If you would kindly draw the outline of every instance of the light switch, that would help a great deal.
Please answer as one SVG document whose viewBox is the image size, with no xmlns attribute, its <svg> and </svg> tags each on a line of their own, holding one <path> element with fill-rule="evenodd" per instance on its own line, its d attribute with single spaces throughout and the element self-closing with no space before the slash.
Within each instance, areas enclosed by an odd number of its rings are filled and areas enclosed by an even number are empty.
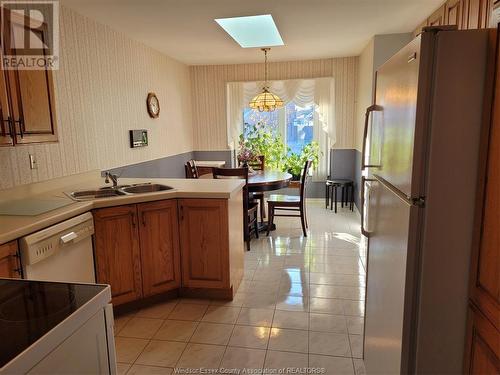
<svg viewBox="0 0 500 375">
<path fill-rule="evenodd" d="M 37 163 L 36 156 L 33 154 L 29 154 L 30 168 L 30 169 L 35 170 L 33 169 L 37 169 Z"/>
</svg>

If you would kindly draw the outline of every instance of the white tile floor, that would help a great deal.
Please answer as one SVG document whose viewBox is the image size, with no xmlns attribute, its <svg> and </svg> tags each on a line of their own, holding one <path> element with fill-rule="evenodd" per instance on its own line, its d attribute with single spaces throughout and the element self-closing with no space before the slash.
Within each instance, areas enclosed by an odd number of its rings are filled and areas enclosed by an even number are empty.
<svg viewBox="0 0 500 375">
<path fill-rule="evenodd" d="M 244 279 L 233 301 L 180 299 L 157 305 L 116 319 L 115 326 L 117 355 L 120 373 L 135 374 L 170 374 L 174 368 L 228 368 L 275 369 L 285 367 L 314 367 L 325 368 L 327 374 L 363 374 L 364 367 L 361 359 L 365 288 L 365 268 L 366 258 L 365 245 L 360 238 L 359 215 L 342 208 L 338 214 L 324 209 L 322 200 L 308 200 L 309 237 L 303 237 L 299 218 L 276 218 L 277 229 L 271 236 L 252 241 L 250 252 L 246 253 Z"/>
</svg>

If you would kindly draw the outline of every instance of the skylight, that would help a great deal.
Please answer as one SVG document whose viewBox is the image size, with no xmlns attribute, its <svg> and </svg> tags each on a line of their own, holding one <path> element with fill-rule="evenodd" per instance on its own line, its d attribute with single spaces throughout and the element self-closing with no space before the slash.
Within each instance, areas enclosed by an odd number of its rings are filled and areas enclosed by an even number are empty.
<svg viewBox="0 0 500 375">
<path fill-rule="evenodd" d="M 272 15 L 269 14 L 263 15 L 214 19 L 241 47 L 245 48 L 268 47 L 285 45 L 273 19 Z"/>
</svg>

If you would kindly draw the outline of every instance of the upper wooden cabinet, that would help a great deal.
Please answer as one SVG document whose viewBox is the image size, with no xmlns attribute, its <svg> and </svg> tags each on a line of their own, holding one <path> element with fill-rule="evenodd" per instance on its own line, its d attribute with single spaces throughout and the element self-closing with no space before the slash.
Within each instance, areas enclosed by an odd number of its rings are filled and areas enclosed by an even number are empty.
<svg viewBox="0 0 500 375">
<path fill-rule="evenodd" d="M 489 23 L 489 17 L 491 9 L 492 0 L 463 0 L 464 5 L 463 28 L 466 29 L 478 29 L 487 28 Z"/>
<path fill-rule="evenodd" d="M 1 71 L 0 86 L 0 92 L 1 120 L 2 124 L 0 138 L 0 145 L 9 145 L 57 141 L 57 133 L 53 79 L 51 70 L 47 69 L 37 70 L 28 70 L 14 69 Z M 17 50 L 10 44 L 11 36 L 22 35 L 28 31 L 32 33 L 33 37 L 37 36 L 41 41 L 46 40 L 47 27 L 44 23 L 41 27 L 30 28 L 30 23 L 27 18 L 22 18 L 14 13 L 10 13 L 4 9 L 6 22 L 2 25 L 3 44 L 3 51 L 6 55 L 17 56 Z M 36 22 L 37 27 L 40 22 Z"/>
<path fill-rule="evenodd" d="M 438 9 L 429 17 L 427 22 L 427 26 L 441 26 L 445 24 L 445 11 L 446 7 L 447 6 L 443 5 Z"/>
<path fill-rule="evenodd" d="M 177 200 L 166 200 L 157 202 L 144 203 L 137 206 L 140 224 L 139 229 L 141 256 L 142 279 L 143 283 L 143 295 L 148 296 L 178 288 L 181 280 L 180 267 L 180 257 L 177 210 Z"/>
<path fill-rule="evenodd" d="M 445 4 L 445 8 L 444 25 L 456 25 L 460 29 L 464 28 L 463 25 L 464 1 L 465 0 L 448 0 Z"/>
<path fill-rule="evenodd" d="M 97 276 L 97 282 L 111 285 L 112 303 L 116 305 L 142 298 L 142 279 L 137 212 L 135 204 L 115 207 L 99 209 L 94 211 L 95 236 L 95 257 Z"/>
<path fill-rule="evenodd" d="M 1 245 L 0 246 L 0 277 L 11 278 L 20 278 L 22 274 L 20 262 L 20 258 L 18 248 L 17 241 L 14 241 Z"/>
<path fill-rule="evenodd" d="M 179 199 L 180 238 L 182 249 L 182 286 L 190 288 L 230 288 L 229 261 L 228 208 L 226 200 L 214 199 Z"/>
</svg>

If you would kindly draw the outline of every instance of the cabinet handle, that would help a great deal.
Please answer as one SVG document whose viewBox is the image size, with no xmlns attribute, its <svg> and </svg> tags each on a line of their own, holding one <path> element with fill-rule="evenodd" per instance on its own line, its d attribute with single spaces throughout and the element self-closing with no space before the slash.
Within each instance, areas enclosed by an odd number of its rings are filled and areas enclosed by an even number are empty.
<svg viewBox="0 0 500 375">
<path fill-rule="evenodd" d="M 141 214 L 141 219 L 143 226 L 146 226 L 146 221 L 145 214 L 143 211 Z"/>
<path fill-rule="evenodd" d="M 24 121 L 22 117 L 20 117 L 19 120 L 15 120 L 13 121 L 14 133 L 15 131 L 15 124 L 19 124 L 19 132 L 22 139 L 24 135 L 23 128 Z"/>
<path fill-rule="evenodd" d="M 180 205 L 180 220 L 183 220 L 184 218 L 184 209 L 182 205 Z"/>
<path fill-rule="evenodd" d="M 2 120 L 7 123 L 9 135 L 13 138 L 15 137 L 15 130 L 13 128 L 13 121 L 11 117 L 9 115 L 6 120 Z"/>
<path fill-rule="evenodd" d="M 136 225 L 136 216 L 134 212 L 130 212 L 131 217 L 132 221 L 132 225 L 135 229 Z"/>
</svg>

